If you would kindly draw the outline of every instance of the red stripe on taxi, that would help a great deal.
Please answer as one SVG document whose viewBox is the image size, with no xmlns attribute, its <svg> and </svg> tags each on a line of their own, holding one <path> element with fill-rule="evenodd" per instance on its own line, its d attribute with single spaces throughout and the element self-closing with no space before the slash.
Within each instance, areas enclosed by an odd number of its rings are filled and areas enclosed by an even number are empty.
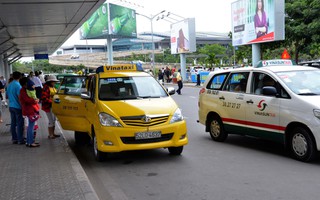
<svg viewBox="0 0 320 200">
<path fill-rule="evenodd" d="M 240 124 L 245 125 L 254 126 L 262 128 L 275 129 L 273 130 L 284 131 L 285 129 L 285 127 L 275 125 L 260 123 L 248 121 L 234 119 L 228 118 L 222 118 L 223 122 L 228 122 Z"/>
</svg>

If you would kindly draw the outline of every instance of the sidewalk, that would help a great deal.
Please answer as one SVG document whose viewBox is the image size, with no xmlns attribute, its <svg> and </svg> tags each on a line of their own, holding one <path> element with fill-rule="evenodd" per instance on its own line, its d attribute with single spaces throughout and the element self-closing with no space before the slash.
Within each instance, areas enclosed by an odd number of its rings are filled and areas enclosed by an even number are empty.
<svg viewBox="0 0 320 200">
<path fill-rule="evenodd" d="M 73 199 L 78 200 L 97 200 L 98 198 L 89 181 L 87 176 L 76 157 L 69 147 L 62 133 L 59 133 L 62 137 L 51 140 L 47 138 L 47 119 L 45 113 L 41 111 L 41 117 L 38 123 L 39 127 L 36 140 L 40 142 L 40 147 L 31 148 L 24 145 L 12 144 L 11 140 L 10 125 L 10 114 L 8 108 L 3 107 L 2 117 L 4 122 L 0 124 L 0 175 L 1 179 L 0 186 L 0 199 L 4 199 L 8 200 L 15 199 L 20 200 L 24 199 L 29 200 L 41 199 L 52 200 L 69 200 Z"/>
</svg>

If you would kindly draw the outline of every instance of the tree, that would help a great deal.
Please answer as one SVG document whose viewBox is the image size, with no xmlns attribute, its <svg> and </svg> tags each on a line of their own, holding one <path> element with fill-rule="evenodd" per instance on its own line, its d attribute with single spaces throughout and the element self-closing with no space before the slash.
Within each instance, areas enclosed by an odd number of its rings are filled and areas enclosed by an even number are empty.
<svg viewBox="0 0 320 200">
<path fill-rule="evenodd" d="M 224 57 L 226 53 L 226 48 L 218 44 L 213 44 L 209 45 L 207 44 L 198 51 L 202 54 L 208 55 L 207 56 L 205 59 L 206 63 L 210 65 L 210 67 L 213 67 L 214 63 L 215 65 L 219 64 L 220 59 Z"/>
<path fill-rule="evenodd" d="M 286 37 L 287 45 L 289 46 L 293 45 L 294 51 L 294 57 L 297 63 L 299 60 L 299 52 L 311 53 L 315 54 L 320 52 L 316 49 L 318 49 L 320 41 L 320 17 L 319 13 L 320 7 L 320 0 L 287 0 L 286 3 Z"/>
</svg>

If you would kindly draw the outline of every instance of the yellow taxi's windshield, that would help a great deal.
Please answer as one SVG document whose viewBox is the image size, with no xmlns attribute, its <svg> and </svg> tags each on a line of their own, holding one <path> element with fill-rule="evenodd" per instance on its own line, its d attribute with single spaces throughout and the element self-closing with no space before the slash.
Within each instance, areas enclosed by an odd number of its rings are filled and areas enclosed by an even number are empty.
<svg viewBox="0 0 320 200">
<path fill-rule="evenodd" d="M 126 100 L 130 99 L 149 98 L 154 98 L 167 97 L 168 95 L 158 82 L 152 77 L 114 77 L 110 78 L 101 78 L 99 81 L 99 100 Z"/>
</svg>

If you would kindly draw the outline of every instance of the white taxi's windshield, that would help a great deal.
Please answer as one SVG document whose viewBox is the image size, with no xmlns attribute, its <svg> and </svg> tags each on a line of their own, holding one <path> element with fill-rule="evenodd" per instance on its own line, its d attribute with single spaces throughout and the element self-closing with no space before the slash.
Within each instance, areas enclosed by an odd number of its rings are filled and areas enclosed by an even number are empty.
<svg viewBox="0 0 320 200">
<path fill-rule="evenodd" d="M 310 70 L 306 71 L 301 71 L 281 72 L 277 73 L 277 74 L 290 89 L 295 93 L 299 95 L 320 95 L 320 70 Z"/>
<path fill-rule="evenodd" d="M 99 100 L 126 100 L 130 99 L 149 98 L 154 98 L 167 97 L 168 95 L 158 82 L 152 77 L 119 77 L 115 78 L 101 78 L 99 81 Z"/>
</svg>

